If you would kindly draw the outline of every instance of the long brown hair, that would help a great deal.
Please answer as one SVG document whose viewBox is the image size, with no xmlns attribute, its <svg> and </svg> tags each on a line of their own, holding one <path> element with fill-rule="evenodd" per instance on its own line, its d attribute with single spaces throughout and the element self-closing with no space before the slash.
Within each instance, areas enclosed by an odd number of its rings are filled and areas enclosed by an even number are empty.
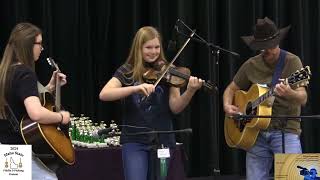
<svg viewBox="0 0 320 180">
<path fill-rule="evenodd" d="M 158 58 L 159 59 L 166 61 L 162 45 L 162 39 L 160 34 L 154 27 L 150 26 L 147 26 L 140 28 L 137 32 L 133 40 L 130 51 L 129 55 L 126 62 L 132 65 L 133 66 L 132 75 L 133 79 L 137 81 L 142 82 L 142 77 L 144 71 L 145 73 L 144 61 L 142 55 L 142 47 L 144 43 L 155 38 L 158 38 L 160 43 L 160 54 Z"/>
<path fill-rule="evenodd" d="M 33 48 L 36 37 L 37 36 L 42 33 L 40 29 L 34 25 L 30 23 L 18 23 L 13 29 L 11 33 L 3 55 L 2 60 L 0 66 L 0 117 L 6 117 L 5 111 L 5 107 L 7 103 L 5 97 L 6 91 L 6 87 L 10 82 L 7 81 L 10 79 L 8 72 L 11 65 L 19 63 L 24 64 L 28 66 L 32 69 L 35 70 Z"/>
</svg>

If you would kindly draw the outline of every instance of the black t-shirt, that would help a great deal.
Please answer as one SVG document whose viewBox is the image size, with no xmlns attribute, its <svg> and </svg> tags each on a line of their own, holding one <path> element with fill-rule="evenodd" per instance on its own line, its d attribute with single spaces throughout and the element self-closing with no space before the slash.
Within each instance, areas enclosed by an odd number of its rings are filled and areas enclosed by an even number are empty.
<svg viewBox="0 0 320 180">
<path fill-rule="evenodd" d="M 155 87 L 155 92 L 150 95 L 147 99 L 148 100 L 142 101 L 144 95 L 135 93 L 123 99 L 122 100 L 123 108 L 122 121 L 123 125 L 127 125 L 131 127 L 122 127 L 121 143 L 138 142 L 138 143 L 149 144 L 159 143 L 163 144 L 167 147 L 175 147 L 175 138 L 174 134 L 160 134 L 158 143 L 156 136 L 151 134 L 145 135 L 126 135 L 129 133 L 139 133 L 148 131 L 153 130 L 159 130 L 166 131 L 173 130 L 172 119 L 173 121 L 173 116 L 171 111 L 169 107 L 169 86 L 165 85 L 159 85 Z M 134 81 L 131 76 L 132 66 L 128 64 L 124 64 L 116 71 L 113 77 L 117 78 L 121 83 L 123 87 L 130 86 L 139 85 L 139 82 Z"/>
<path fill-rule="evenodd" d="M 27 114 L 24 104 L 24 100 L 28 97 L 33 96 L 38 96 L 37 77 L 35 73 L 32 69 L 25 65 L 20 64 L 18 65 L 14 65 L 10 68 L 9 75 L 9 83 L 6 88 L 6 98 L 7 102 L 11 108 L 17 120 L 20 122 L 23 116 Z M 23 144 L 23 140 L 19 132 L 18 133 L 14 131 L 8 120 L 0 120 L 0 142 L 4 144 Z"/>
</svg>

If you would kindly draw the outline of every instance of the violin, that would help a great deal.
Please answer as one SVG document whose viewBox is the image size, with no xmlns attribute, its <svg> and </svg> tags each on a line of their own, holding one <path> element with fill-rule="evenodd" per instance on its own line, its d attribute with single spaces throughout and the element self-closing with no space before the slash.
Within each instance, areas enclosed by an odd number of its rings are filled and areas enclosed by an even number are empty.
<svg viewBox="0 0 320 180">
<path fill-rule="evenodd" d="M 183 67 L 178 67 L 171 65 L 168 70 L 160 81 L 171 86 L 180 88 L 186 86 L 189 80 L 191 72 L 189 68 Z M 169 65 L 163 61 L 160 61 L 160 63 L 158 62 L 155 63 L 154 67 L 147 68 L 145 72 L 143 74 L 143 80 L 147 83 L 153 84 L 160 78 L 163 73 L 163 71 L 167 69 Z M 209 81 L 205 81 L 202 85 L 205 91 L 209 93 L 213 93 L 216 87 Z"/>
<path fill-rule="evenodd" d="M 175 67 L 173 64 L 178 57 L 191 39 L 195 33 L 195 29 L 190 35 L 189 37 L 183 45 L 179 50 L 173 59 L 168 63 L 167 63 L 162 60 L 156 61 L 154 64 L 155 66 L 147 69 L 143 74 L 143 78 L 147 83 L 151 83 L 157 86 L 160 81 L 168 83 L 173 86 L 178 87 L 182 87 L 186 85 L 189 80 L 190 76 L 191 73 L 189 69 L 184 67 Z M 205 81 L 202 87 L 205 87 L 205 90 L 208 90 L 208 92 L 212 92 L 217 91 L 217 87 L 210 83 Z"/>
</svg>

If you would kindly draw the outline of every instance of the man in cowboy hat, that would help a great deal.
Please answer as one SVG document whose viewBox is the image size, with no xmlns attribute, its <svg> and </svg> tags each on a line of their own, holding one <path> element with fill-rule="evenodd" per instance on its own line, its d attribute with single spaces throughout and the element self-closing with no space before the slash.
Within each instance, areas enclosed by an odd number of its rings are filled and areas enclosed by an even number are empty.
<svg viewBox="0 0 320 180">
<path fill-rule="evenodd" d="M 236 90 L 248 90 L 252 84 L 265 84 L 275 87 L 275 98 L 272 107 L 272 116 L 280 115 L 299 116 L 300 114 L 301 105 L 306 104 L 307 98 L 305 87 L 294 88 L 278 80 L 286 78 L 296 71 L 302 69 L 302 64 L 298 56 L 279 48 L 279 43 L 285 36 L 290 28 L 290 26 L 283 28 L 279 30 L 272 20 L 266 17 L 263 19 L 258 19 L 252 36 L 245 36 L 241 37 L 244 41 L 251 49 L 261 51 L 258 55 L 250 58 L 242 65 L 231 82 L 226 89 L 223 96 L 224 110 L 227 115 L 232 115 L 240 113 L 238 108 L 232 104 Z M 273 160 L 273 153 L 302 153 L 299 135 L 301 134 L 300 119 L 289 119 L 285 121 L 273 118 L 270 123 L 269 127 L 265 130 L 261 130 L 253 146 L 247 150 L 246 159 L 246 172 L 248 180 L 259 180 L 268 179 Z M 284 141 L 285 147 L 281 146 Z"/>
</svg>

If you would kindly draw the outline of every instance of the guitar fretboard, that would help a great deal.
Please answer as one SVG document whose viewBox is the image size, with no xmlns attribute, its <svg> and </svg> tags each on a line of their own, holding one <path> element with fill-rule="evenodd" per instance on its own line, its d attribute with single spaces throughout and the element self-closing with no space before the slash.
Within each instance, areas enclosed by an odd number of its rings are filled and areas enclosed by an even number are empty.
<svg viewBox="0 0 320 180">
<path fill-rule="evenodd" d="M 291 87 L 295 85 L 299 85 L 296 87 L 308 85 L 306 84 L 310 83 L 308 81 L 310 78 L 311 73 L 310 68 L 311 67 L 307 66 L 306 67 L 301 69 L 301 70 L 291 74 L 288 78 L 285 79 L 286 84 L 289 84 Z M 252 102 L 252 107 L 253 109 L 257 107 L 267 99 L 275 94 L 275 86 L 273 86 L 269 91 L 262 95 L 258 98 Z"/>
<path fill-rule="evenodd" d="M 254 101 L 252 103 L 252 108 L 256 108 L 257 107 L 267 99 L 275 94 L 275 90 L 274 92 L 275 87 L 272 87 L 269 91 L 262 95 Z"/>
</svg>

